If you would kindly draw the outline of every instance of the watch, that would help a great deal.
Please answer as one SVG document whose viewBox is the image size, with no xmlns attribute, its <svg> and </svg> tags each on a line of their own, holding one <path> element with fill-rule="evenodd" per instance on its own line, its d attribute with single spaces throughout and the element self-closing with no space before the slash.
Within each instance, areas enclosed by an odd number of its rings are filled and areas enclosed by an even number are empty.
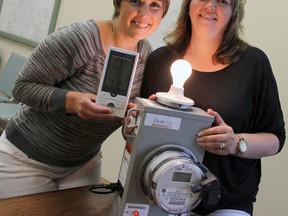
<svg viewBox="0 0 288 216">
<path fill-rule="evenodd" d="M 239 139 L 237 143 L 236 150 L 236 151 L 235 155 L 240 156 L 242 156 L 247 150 L 248 149 L 246 140 L 239 134 L 237 134 L 237 135 Z"/>
</svg>

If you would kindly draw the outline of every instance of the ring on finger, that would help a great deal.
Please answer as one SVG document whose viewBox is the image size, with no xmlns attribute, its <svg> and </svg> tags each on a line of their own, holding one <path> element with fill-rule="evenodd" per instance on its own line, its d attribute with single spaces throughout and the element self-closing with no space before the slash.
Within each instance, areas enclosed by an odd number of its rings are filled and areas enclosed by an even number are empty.
<svg viewBox="0 0 288 216">
<path fill-rule="evenodd" d="M 220 149 L 224 149 L 226 145 L 224 142 L 218 142 L 218 148 Z"/>
</svg>

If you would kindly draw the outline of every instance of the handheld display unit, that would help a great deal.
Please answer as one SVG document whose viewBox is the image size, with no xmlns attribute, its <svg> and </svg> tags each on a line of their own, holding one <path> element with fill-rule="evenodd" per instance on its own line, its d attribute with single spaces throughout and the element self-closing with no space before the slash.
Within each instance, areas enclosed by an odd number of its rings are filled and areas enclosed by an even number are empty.
<svg viewBox="0 0 288 216">
<path fill-rule="evenodd" d="M 133 82 L 137 64 L 139 55 L 139 53 L 121 49 L 113 47 L 109 47 L 102 74 L 100 82 L 96 99 L 96 104 L 107 106 L 111 107 L 114 111 L 114 115 L 120 117 L 124 117 L 126 112 L 127 107 Z"/>
</svg>

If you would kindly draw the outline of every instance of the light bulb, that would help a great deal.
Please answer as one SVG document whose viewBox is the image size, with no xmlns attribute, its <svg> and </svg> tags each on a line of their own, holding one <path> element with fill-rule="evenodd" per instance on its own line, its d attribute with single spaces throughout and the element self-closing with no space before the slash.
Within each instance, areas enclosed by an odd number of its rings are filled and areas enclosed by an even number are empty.
<svg viewBox="0 0 288 216">
<path fill-rule="evenodd" d="M 173 63 L 171 66 L 171 73 L 173 80 L 173 85 L 180 88 L 183 87 L 184 84 L 187 79 L 188 79 L 192 72 L 192 68 L 189 62 L 183 59 L 179 59 L 174 62 Z"/>
<path fill-rule="evenodd" d="M 184 88 L 183 86 L 186 80 L 188 79 L 192 72 L 192 68 L 189 62 L 183 59 L 179 59 L 174 62 L 171 66 L 171 74 L 173 79 L 173 83 L 170 87 L 169 91 L 167 92 L 158 92 L 156 93 L 157 101 L 161 104 L 170 107 L 185 110 L 190 110 L 193 105 L 194 105 L 194 101 L 191 99 L 184 96 Z"/>
</svg>

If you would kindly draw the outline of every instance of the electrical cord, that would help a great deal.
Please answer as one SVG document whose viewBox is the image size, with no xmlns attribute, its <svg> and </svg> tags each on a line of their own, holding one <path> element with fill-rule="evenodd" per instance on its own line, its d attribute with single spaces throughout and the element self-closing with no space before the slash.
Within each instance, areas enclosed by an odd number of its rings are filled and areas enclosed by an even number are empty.
<svg viewBox="0 0 288 216">
<path fill-rule="evenodd" d="M 108 184 L 100 184 L 91 186 L 89 189 L 90 192 L 98 194 L 105 194 L 114 193 L 114 192 L 119 190 L 119 184 L 117 183 L 112 183 Z"/>
</svg>

